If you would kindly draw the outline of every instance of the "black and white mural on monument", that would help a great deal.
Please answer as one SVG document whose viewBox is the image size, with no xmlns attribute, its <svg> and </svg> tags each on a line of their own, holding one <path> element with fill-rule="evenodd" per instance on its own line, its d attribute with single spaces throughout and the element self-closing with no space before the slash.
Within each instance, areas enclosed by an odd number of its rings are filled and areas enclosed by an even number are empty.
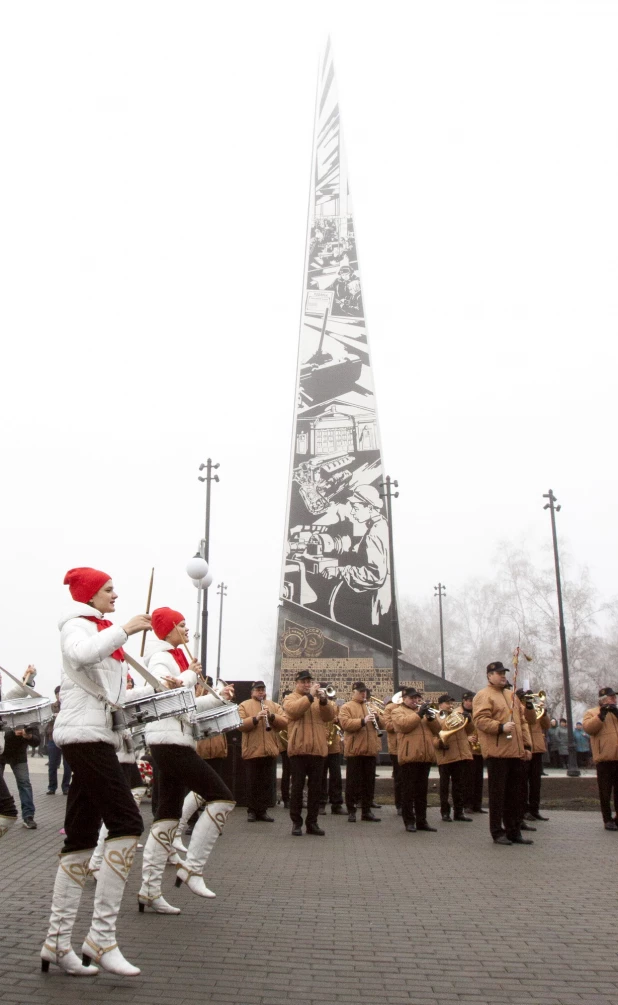
<svg viewBox="0 0 618 1005">
<path fill-rule="evenodd" d="M 284 559 L 282 597 L 380 641 L 390 643 L 390 569 L 387 526 L 380 491 L 383 473 L 361 282 L 331 48 L 329 42 L 319 70 L 303 306 L 301 321 L 295 421 L 288 505 L 286 553 Z"/>
</svg>

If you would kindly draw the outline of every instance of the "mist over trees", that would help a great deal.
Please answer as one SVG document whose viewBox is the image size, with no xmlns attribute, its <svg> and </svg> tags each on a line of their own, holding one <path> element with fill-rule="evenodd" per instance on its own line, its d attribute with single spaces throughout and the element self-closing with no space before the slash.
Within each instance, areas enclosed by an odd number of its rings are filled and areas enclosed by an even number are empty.
<svg viewBox="0 0 618 1005">
<path fill-rule="evenodd" d="M 533 660 L 529 664 L 522 658 L 519 665 L 519 683 L 528 677 L 533 691 L 544 689 L 548 695 L 548 707 L 556 716 L 564 712 L 564 701 L 553 552 L 549 549 L 539 562 L 535 562 L 524 547 L 506 541 L 497 550 L 491 579 L 471 578 L 460 590 L 447 590 L 443 605 L 446 678 L 476 691 L 486 683 L 485 667 L 491 660 L 500 659 L 509 667 L 517 644 Z M 618 690 L 618 599 L 602 602 L 586 567 L 577 568 L 561 544 L 561 571 L 572 701 L 589 707 L 596 704 L 599 686 L 612 685 Z M 419 666 L 439 676 L 441 672 L 438 598 L 420 602 L 400 597 L 399 613 L 402 644 L 405 655 Z"/>
</svg>

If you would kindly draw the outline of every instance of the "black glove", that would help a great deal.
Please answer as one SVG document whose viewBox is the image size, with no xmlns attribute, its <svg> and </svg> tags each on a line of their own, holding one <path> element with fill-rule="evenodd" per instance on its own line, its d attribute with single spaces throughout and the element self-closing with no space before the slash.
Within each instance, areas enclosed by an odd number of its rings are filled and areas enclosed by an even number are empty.
<svg viewBox="0 0 618 1005">
<path fill-rule="evenodd" d="M 429 707 L 429 703 L 423 703 L 417 710 L 417 714 L 418 714 L 420 718 L 422 718 L 427 715 L 426 714 Z"/>
<path fill-rule="evenodd" d="M 520 701 L 525 701 L 529 696 L 534 693 L 529 689 L 525 690 L 522 688 L 520 688 L 515 692 Z"/>
<path fill-rule="evenodd" d="M 604 705 L 600 708 L 599 717 L 602 720 L 600 721 L 604 721 L 607 715 L 610 710 L 610 706 L 608 705 Z"/>
<path fill-rule="evenodd" d="M 606 705 L 608 706 L 603 706 L 607 709 L 608 713 L 610 713 L 616 716 L 618 716 L 618 707 L 615 705 Z"/>
</svg>

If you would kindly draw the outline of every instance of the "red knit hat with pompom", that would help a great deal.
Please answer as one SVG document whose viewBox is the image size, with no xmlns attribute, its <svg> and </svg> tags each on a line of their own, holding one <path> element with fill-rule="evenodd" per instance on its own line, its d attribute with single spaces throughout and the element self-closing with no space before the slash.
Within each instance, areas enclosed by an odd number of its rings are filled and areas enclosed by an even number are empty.
<svg viewBox="0 0 618 1005">
<path fill-rule="evenodd" d="M 69 570 L 66 574 L 64 580 L 64 585 L 68 585 L 71 596 L 74 600 L 79 602 L 88 603 L 92 598 L 101 588 L 106 583 L 111 579 L 111 576 L 102 571 L 87 567 L 80 567 Z"/>
<path fill-rule="evenodd" d="M 185 620 L 184 615 L 168 607 L 164 607 L 156 609 L 152 613 L 152 628 L 155 634 L 159 639 L 164 640 L 180 622 Z"/>
</svg>

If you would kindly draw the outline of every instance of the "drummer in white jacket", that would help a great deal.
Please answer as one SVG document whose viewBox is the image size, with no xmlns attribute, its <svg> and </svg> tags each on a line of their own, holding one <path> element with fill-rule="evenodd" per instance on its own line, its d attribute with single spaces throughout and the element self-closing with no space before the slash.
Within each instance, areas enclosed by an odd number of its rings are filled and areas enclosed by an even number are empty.
<svg viewBox="0 0 618 1005">
<path fill-rule="evenodd" d="M 109 574 L 90 568 L 74 568 L 67 573 L 64 582 L 68 586 L 74 603 L 60 622 L 62 658 L 61 708 L 55 721 L 53 737 L 74 773 L 67 800 L 65 823 L 66 836 L 55 881 L 49 930 L 40 955 L 44 972 L 52 962 L 70 974 L 97 974 L 97 967 L 85 964 L 92 960 L 106 970 L 119 975 L 134 976 L 141 972 L 124 958 L 116 943 L 116 920 L 143 823 L 116 754 L 121 744 L 121 734 L 113 731 L 112 708 L 124 703 L 127 669 L 122 646 L 129 636 L 150 628 L 150 616 L 138 614 L 121 627 L 114 626 L 105 616 L 114 612 L 117 597 Z M 104 858 L 99 871 L 90 930 L 82 946 L 83 966 L 71 948 L 71 935 L 88 871 L 88 864 L 97 841 L 101 819 L 108 830 Z"/>
<path fill-rule="evenodd" d="M 176 914 L 180 911 L 166 902 L 161 893 L 161 881 L 181 814 L 184 797 L 187 788 L 201 796 L 206 802 L 205 810 L 194 828 L 185 861 L 178 865 L 176 885 L 185 882 L 193 894 L 203 897 L 215 897 L 214 893 L 205 886 L 203 879 L 204 866 L 235 804 L 232 794 L 222 780 L 210 766 L 198 756 L 192 726 L 186 715 L 164 719 L 146 726 L 146 742 L 150 749 L 158 786 L 158 804 L 155 809 L 155 817 L 143 854 L 142 885 L 138 895 L 140 911 L 147 905 L 158 913 Z M 194 660 L 190 665 L 181 647 L 188 641 L 188 630 L 183 614 L 164 606 L 152 612 L 152 629 L 160 642 L 152 641 L 147 652 L 146 661 L 149 671 L 167 685 L 194 687 L 202 667 Z M 217 705 L 217 698 L 211 694 L 196 698 L 198 712 Z"/>
</svg>

